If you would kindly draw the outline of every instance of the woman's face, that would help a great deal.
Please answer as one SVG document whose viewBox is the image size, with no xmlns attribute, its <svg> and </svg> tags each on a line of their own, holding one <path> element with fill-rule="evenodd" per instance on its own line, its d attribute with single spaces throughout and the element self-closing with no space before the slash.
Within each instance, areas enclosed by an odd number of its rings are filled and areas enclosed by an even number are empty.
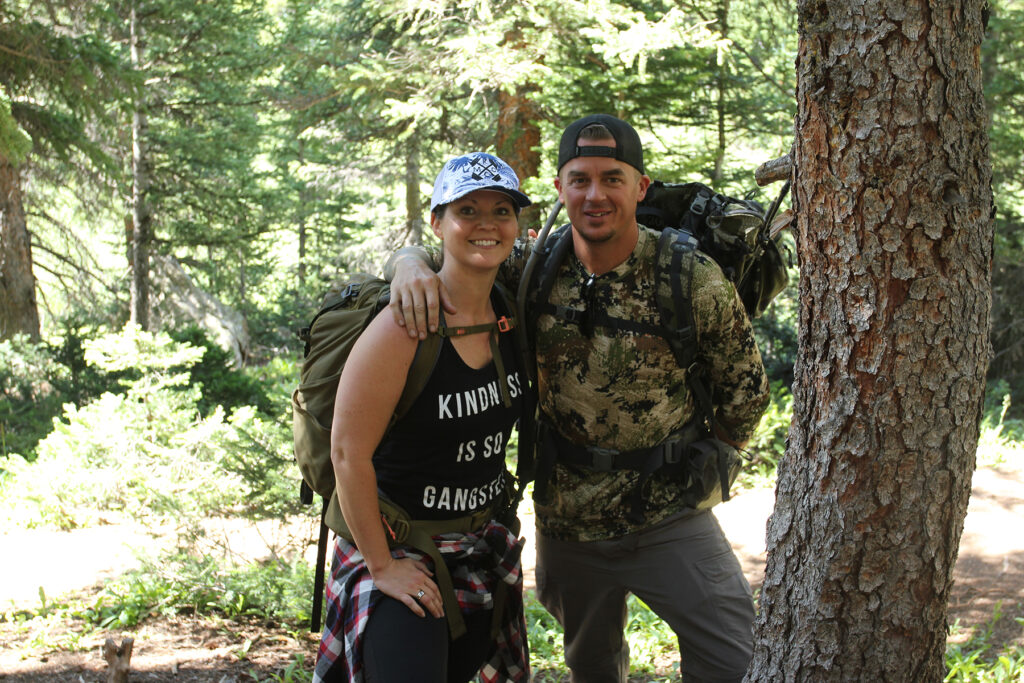
<svg viewBox="0 0 1024 683">
<path fill-rule="evenodd" d="M 509 256 L 518 233 L 518 224 L 514 201 L 503 192 L 488 190 L 476 190 L 448 204 L 441 218 L 436 213 L 431 215 L 431 225 L 435 234 L 443 240 L 446 260 L 452 258 L 468 266 L 487 270 L 496 268 Z"/>
</svg>

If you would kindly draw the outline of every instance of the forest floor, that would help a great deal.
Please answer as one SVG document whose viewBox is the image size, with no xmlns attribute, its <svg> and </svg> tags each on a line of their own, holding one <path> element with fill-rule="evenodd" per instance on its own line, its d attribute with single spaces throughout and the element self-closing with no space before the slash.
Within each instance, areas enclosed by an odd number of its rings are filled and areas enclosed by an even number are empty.
<svg viewBox="0 0 1024 683">
<path fill-rule="evenodd" d="M 949 606 L 950 641 L 962 643 L 982 633 L 994 652 L 1012 644 L 1024 646 L 1024 462 L 977 469 L 954 577 L 955 582 Z M 261 622 L 205 617 L 180 616 L 168 619 L 150 619 L 131 631 L 135 643 L 131 664 L 133 681 L 217 683 L 256 681 L 305 681 L 316 653 L 317 637 L 308 633 Z M 108 526 L 71 532 L 9 531 L 0 535 L 0 613 L 16 614 L 18 609 L 39 608 L 41 585 L 48 596 L 96 594 L 104 582 L 134 565 L 137 547 L 154 541 L 142 529 Z M 101 652 L 104 640 L 110 637 L 120 644 L 123 632 L 87 629 L 79 622 L 46 623 L 44 632 L 10 620 L 0 620 L 0 682 L 44 681 L 88 683 L 105 680 L 106 665 Z M 773 490 L 745 490 L 715 510 L 755 590 L 761 585 L 765 562 L 764 529 L 774 503 Z M 528 542 L 524 558 L 527 589 L 533 588 L 532 519 L 523 519 Z M 296 663 L 298 653 L 304 654 L 304 661 Z M 555 680 L 548 671 L 543 680 Z"/>
</svg>

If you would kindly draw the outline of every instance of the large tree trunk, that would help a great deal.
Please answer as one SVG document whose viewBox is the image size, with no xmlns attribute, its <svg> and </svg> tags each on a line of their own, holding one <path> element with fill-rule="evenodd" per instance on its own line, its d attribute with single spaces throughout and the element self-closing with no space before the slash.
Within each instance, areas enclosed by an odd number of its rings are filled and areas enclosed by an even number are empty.
<svg viewBox="0 0 1024 683">
<path fill-rule="evenodd" d="M 149 169 L 146 145 L 148 126 L 144 103 L 144 92 L 134 109 L 132 129 L 133 146 L 132 155 L 132 222 L 131 265 L 132 269 L 130 314 L 132 322 L 144 330 L 149 330 L 149 253 L 152 230 L 152 219 L 148 203 Z M 145 49 L 143 32 L 133 3 L 130 18 L 131 48 L 131 58 L 134 69 L 142 69 Z"/>
<path fill-rule="evenodd" d="M 521 183 L 526 179 L 536 177 L 540 167 L 540 132 L 538 122 L 541 116 L 538 107 L 529 96 L 532 86 L 519 86 L 515 93 L 498 92 L 499 111 L 495 145 L 498 156 L 508 163 L 518 175 Z M 519 218 L 520 231 L 524 236 L 528 228 L 536 228 L 540 217 L 539 207 L 532 205 L 522 211 Z"/>
<path fill-rule="evenodd" d="M 717 186 L 722 180 L 726 149 L 728 145 L 726 134 L 726 98 L 729 90 L 728 75 L 728 62 L 723 58 L 717 63 L 716 82 L 717 99 L 716 104 L 717 132 L 717 144 L 711 180 L 712 186 Z M 729 38 L 729 18 L 730 0 L 720 0 L 716 9 L 716 26 L 722 40 L 726 42 Z"/>
<path fill-rule="evenodd" d="M 19 333 L 27 334 L 33 340 L 40 339 L 40 324 L 36 296 L 35 281 L 32 264 L 31 245 L 22 202 L 19 169 L 0 155 L 0 339 L 7 339 Z"/>
<path fill-rule="evenodd" d="M 973 0 L 910 2 L 903 0 L 799 0 L 800 31 L 794 193 L 801 272 L 799 348 L 794 385 L 795 410 L 788 451 L 779 468 L 776 508 L 768 524 L 768 557 L 750 681 L 939 681 L 943 680 L 947 601 L 971 487 L 988 356 L 992 236 L 989 150 L 979 60 L 984 2 Z"/>
</svg>

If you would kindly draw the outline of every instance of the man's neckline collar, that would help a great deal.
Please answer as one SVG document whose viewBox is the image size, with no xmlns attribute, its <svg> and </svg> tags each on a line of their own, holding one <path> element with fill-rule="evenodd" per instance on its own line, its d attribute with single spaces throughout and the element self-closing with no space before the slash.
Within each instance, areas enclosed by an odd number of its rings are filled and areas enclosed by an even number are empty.
<svg viewBox="0 0 1024 683">
<path fill-rule="evenodd" d="M 571 255 L 577 269 L 585 278 L 597 281 L 611 281 L 618 280 L 634 270 L 641 260 L 641 256 L 652 239 L 650 232 L 643 227 L 639 226 L 637 241 L 632 251 L 624 261 L 611 270 L 596 276 L 589 272 L 573 251 Z"/>
</svg>

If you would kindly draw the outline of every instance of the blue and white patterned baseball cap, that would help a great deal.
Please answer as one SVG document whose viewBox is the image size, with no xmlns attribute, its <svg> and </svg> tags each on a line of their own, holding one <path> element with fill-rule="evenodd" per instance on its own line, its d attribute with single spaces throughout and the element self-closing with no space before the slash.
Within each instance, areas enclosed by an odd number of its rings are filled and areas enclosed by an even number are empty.
<svg viewBox="0 0 1024 683">
<path fill-rule="evenodd" d="M 521 209 L 532 203 L 527 196 L 519 191 L 519 180 L 512 168 L 498 157 L 482 152 L 476 152 L 450 159 L 444 166 L 436 178 L 431 201 L 431 212 L 439 206 L 450 203 L 474 191 L 483 189 L 499 191 L 509 195 Z"/>
</svg>

